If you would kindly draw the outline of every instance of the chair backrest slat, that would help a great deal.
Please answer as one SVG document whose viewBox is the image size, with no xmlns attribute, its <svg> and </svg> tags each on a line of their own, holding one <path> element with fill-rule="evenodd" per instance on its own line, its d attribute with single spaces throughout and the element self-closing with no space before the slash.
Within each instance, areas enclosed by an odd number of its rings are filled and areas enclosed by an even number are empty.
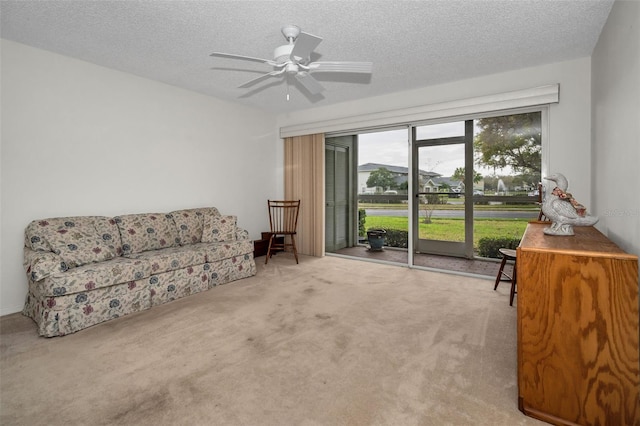
<svg viewBox="0 0 640 426">
<path fill-rule="evenodd" d="M 296 232 L 298 218 L 299 212 L 300 200 L 268 200 L 269 217 L 270 223 L 271 233 L 276 234 L 291 234 Z"/>
</svg>

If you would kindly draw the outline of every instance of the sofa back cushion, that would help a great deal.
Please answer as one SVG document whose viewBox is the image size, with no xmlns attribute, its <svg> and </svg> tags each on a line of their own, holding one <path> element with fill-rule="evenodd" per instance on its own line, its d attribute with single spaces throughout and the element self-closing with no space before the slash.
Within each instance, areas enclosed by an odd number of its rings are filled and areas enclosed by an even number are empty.
<svg viewBox="0 0 640 426">
<path fill-rule="evenodd" d="M 237 217 L 229 215 L 220 215 L 216 216 L 210 215 L 205 215 L 204 220 L 202 242 L 208 243 L 215 242 L 228 242 L 236 240 L 236 233 Z"/>
<path fill-rule="evenodd" d="M 143 214 L 134 214 L 118 216 L 114 219 L 119 229 L 122 242 L 122 247 L 124 255 L 176 246 L 179 242 L 177 231 L 171 214 L 157 213 L 145 213 Z"/>
<path fill-rule="evenodd" d="M 220 214 L 218 210 L 214 207 L 207 207 L 205 208 L 198 208 L 181 210 L 172 212 L 171 214 L 174 220 L 180 240 L 180 245 L 185 245 L 198 243 L 202 241 L 204 221 L 205 216 L 219 216 Z"/>
<path fill-rule="evenodd" d="M 85 216 L 83 217 L 70 217 L 54 218 L 32 221 L 25 230 L 25 246 L 33 250 L 50 251 L 60 255 L 68 268 L 79 266 L 90 263 L 109 260 L 122 254 L 122 245 L 119 232 L 114 220 L 110 218 L 98 216 Z"/>
</svg>

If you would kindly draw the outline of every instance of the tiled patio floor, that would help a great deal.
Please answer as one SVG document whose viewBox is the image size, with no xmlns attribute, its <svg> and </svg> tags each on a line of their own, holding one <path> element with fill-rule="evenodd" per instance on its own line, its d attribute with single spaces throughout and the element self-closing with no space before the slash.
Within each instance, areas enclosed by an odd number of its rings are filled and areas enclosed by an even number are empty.
<svg viewBox="0 0 640 426">
<path fill-rule="evenodd" d="M 422 267 L 437 269 L 445 271 L 475 275 L 495 279 L 499 268 L 499 260 L 490 260 L 468 259 L 447 256 L 423 254 L 414 254 L 414 265 Z M 406 265 L 408 262 L 408 254 L 406 250 L 385 248 L 383 251 L 370 251 L 367 246 L 357 246 L 338 250 L 335 254 L 370 260 L 399 263 Z M 507 266 L 506 271 L 512 267 Z"/>
</svg>

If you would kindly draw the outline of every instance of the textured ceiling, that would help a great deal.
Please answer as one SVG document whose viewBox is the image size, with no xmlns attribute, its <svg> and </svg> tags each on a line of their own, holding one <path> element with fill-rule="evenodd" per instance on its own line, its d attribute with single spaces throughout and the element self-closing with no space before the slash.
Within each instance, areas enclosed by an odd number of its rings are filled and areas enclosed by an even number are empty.
<svg viewBox="0 0 640 426">
<path fill-rule="evenodd" d="M 4 1 L 0 3 L 1 37 L 18 42 L 216 97 L 238 102 L 276 113 L 337 103 L 531 66 L 590 56 L 611 8 L 613 0 L 528 0 L 318 1 Z M 373 61 L 373 74 L 369 76 L 353 74 L 314 74 L 327 91 L 312 97 L 293 83 L 289 87 L 291 101 L 286 100 L 287 84 L 283 78 L 273 78 L 248 89 L 238 89 L 239 84 L 273 70 L 266 64 L 208 56 L 213 50 L 270 59 L 274 48 L 286 43 L 279 29 L 286 24 L 297 24 L 304 31 L 324 38 L 311 59 L 327 61 Z"/>
</svg>

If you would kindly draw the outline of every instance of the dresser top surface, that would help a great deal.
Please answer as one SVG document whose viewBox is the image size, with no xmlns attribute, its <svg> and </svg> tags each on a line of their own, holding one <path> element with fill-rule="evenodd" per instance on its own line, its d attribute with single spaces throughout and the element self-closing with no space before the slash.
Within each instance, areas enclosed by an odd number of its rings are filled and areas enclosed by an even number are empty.
<svg viewBox="0 0 640 426">
<path fill-rule="evenodd" d="M 562 252 L 580 255 L 611 257 L 633 260 L 638 260 L 637 256 L 627 253 L 610 240 L 593 226 L 585 227 L 574 226 L 574 236 L 562 236 L 548 235 L 543 232 L 544 228 L 550 226 L 550 222 L 531 222 L 528 225 L 519 247 L 520 250 L 547 251 Z"/>
</svg>

